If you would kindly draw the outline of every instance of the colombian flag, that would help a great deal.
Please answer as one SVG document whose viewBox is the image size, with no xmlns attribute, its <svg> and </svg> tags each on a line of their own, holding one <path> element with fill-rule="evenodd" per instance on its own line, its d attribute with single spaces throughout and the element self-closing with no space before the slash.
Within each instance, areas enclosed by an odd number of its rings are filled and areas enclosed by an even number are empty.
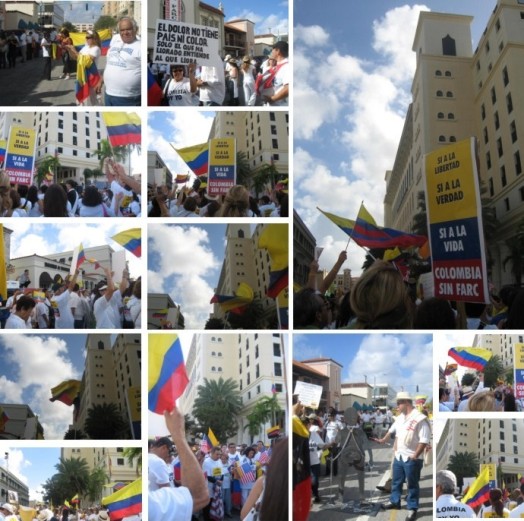
<svg viewBox="0 0 524 521">
<path fill-rule="evenodd" d="M 355 225 L 355 221 L 348 219 L 346 219 L 324 211 L 317 207 L 318 210 L 322 213 L 335 224 L 345 233 L 351 236 Z"/>
<path fill-rule="evenodd" d="M 86 261 L 85 252 L 82 243 L 80 243 L 79 248 L 76 266 L 76 268 L 79 268 L 82 264 L 82 263 Z"/>
<path fill-rule="evenodd" d="M 452 348 L 448 351 L 448 355 L 456 361 L 459 365 L 475 369 L 479 371 L 483 371 L 486 364 L 491 358 L 493 353 L 485 348 L 461 347 L 455 347 L 457 348 Z"/>
<path fill-rule="evenodd" d="M 208 142 L 180 149 L 175 148 L 171 145 L 188 166 L 197 176 L 207 175 L 208 173 L 209 147 Z"/>
<path fill-rule="evenodd" d="M 91 56 L 87 55 L 78 55 L 77 62 L 77 78 L 75 83 L 76 87 L 76 98 L 79 103 L 83 102 L 90 96 L 90 88 L 94 88 L 101 82 L 101 77 L 96 66 L 96 65 Z"/>
<path fill-rule="evenodd" d="M 0 432 L 2 432 L 5 430 L 5 426 L 8 421 L 9 421 L 9 417 L 5 411 L 1 406 L 0 408 Z"/>
<path fill-rule="evenodd" d="M 182 395 L 189 381 L 187 376 L 180 342 L 177 335 L 171 335 L 149 334 L 149 353 L 148 358 L 149 362 L 148 379 L 148 409 L 160 415 L 165 411 L 170 411 L 174 408 L 176 400 Z"/>
<path fill-rule="evenodd" d="M 239 285 L 234 295 L 231 296 L 227 295 L 221 295 L 215 294 L 209 303 L 218 303 L 223 312 L 238 312 L 239 309 L 249 304 L 253 301 L 254 295 L 253 289 L 246 283 L 242 282 Z"/>
<path fill-rule="evenodd" d="M 142 477 L 133 482 L 107 497 L 101 499 L 102 505 L 106 506 L 109 512 L 110 521 L 116 521 L 126 517 L 136 515 L 142 512 Z"/>
<path fill-rule="evenodd" d="M 489 500 L 489 468 L 487 465 L 478 476 L 471 486 L 470 486 L 466 495 L 462 498 L 461 502 L 468 504 L 472 509 L 481 506 L 485 502 Z"/>
<path fill-rule="evenodd" d="M 275 298 L 288 286 L 288 267 L 289 263 L 288 254 L 288 226 L 285 224 L 267 224 L 261 234 L 257 245 L 261 249 L 266 248 L 271 259 L 270 274 L 269 284 L 266 293 L 268 297 Z"/>
<path fill-rule="evenodd" d="M 162 90 L 161 88 L 155 79 L 152 73 L 148 67 L 148 106 L 160 106 L 162 99 Z"/>
<path fill-rule="evenodd" d="M 177 174 L 176 177 L 176 184 L 182 184 L 187 182 L 189 176 L 186 174 Z"/>
<path fill-rule="evenodd" d="M 107 55 L 109 45 L 113 35 L 111 29 L 101 29 L 103 30 L 96 31 L 101 41 L 101 55 L 103 56 Z M 77 51 L 80 51 L 86 44 L 86 33 L 70 33 L 70 37 Z"/>
<path fill-rule="evenodd" d="M 134 228 L 119 233 L 111 237 L 114 240 L 136 256 L 140 258 L 141 256 L 141 228 Z"/>
<path fill-rule="evenodd" d="M 7 142 L 6 140 L 0 140 L 0 165 L 2 165 L 5 159 L 6 152 Z"/>
<path fill-rule="evenodd" d="M 81 382 L 77 380 L 68 380 L 61 383 L 57 386 L 51 389 L 52 396 L 49 400 L 53 402 L 58 400 L 64 403 L 69 406 L 73 405 L 74 401 L 78 394 L 80 390 Z"/>
<path fill-rule="evenodd" d="M 103 112 L 102 116 L 107 128 L 108 138 L 112 147 L 132 144 L 141 144 L 141 119 L 136 113 L 114 112 Z"/>
</svg>

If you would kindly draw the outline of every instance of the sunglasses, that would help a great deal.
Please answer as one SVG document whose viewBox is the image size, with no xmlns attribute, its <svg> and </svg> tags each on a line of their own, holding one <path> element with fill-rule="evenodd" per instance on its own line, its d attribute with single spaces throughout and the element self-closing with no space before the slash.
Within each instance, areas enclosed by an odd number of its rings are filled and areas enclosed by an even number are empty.
<svg viewBox="0 0 524 521">
<path fill-rule="evenodd" d="M 85 39 L 91 39 L 94 37 L 89 35 L 85 37 L 87 38 Z"/>
</svg>

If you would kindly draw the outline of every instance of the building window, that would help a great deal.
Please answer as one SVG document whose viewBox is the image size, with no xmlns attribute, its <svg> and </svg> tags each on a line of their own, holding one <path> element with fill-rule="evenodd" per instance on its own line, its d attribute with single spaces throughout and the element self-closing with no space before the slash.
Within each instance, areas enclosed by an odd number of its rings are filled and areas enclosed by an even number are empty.
<svg viewBox="0 0 524 521">
<path fill-rule="evenodd" d="M 453 120 L 454 118 L 454 114 L 452 113 L 448 113 L 448 119 Z"/>
<path fill-rule="evenodd" d="M 496 129 L 498 130 L 500 126 L 499 116 L 497 110 L 494 114 L 494 118 L 495 128 Z"/>
<path fill-rule="evenodd" d="M 451 71 L 447 70 L 446 72 L 445 70 L 445 75 L 446 77 L 450 77 L 452 76 Z"/>
<path fill-rule="evenodd" d="M 446 136 L 440 135 L 438 139 L 440 143 L 441 142 L 445 142 L 445 137 Z"/>
<path fill-rule="evenodd" d="M 58 133 L 58 142 L 62 143 L 63 141 L 63 135 L 62 133 Z"/>
<path fill-rule="evenodd" d="M 454 39 L 448 34 L 447 36 L 442 39 L 442 49 L 443 55 L 448 56 L 456 56 L 456 44 Z"/>
<path fill-rule="evenodd" d="M 249 367 L 250 366 L 250 362 L 249 355 L 247 355 L 246 360 L 246 367 Z"/>
<path fill-rule="evenodd" d="M 440 119 L 443 119 L 444 117 L 444 113 L 440 112 L 439 112 L 437 116 L 439 120 Z"/>
<path fill-rule="evenodd" d="M 506 97 L 506 101 L 508 114 L 509 114 L 513 111 L 513 107 L 511 93 L 509 93 Z"/>
<path fill-rule="evenodd" d="M 276 135 L 277 133 L 277 129 L 276 125 L 271 125 L 271 133 L 272 135 Z"/>
<path fill-rule="evenodd" d="M 520 175 L 522 173 L 522 169 L 520 155 L 520 151 L 516 151 L 514 155 L 514 159 L 516 175 Z"/>
<path fill-rule="evenodd" d="M 504 67 L 502 73 L 504 86 L 507 86 L 509 83 L 509 77 L 507 69 L 507 67 Z"/>
<path fill-rule="evenodd" d="M 258 363 L 256 366 L 256 370 L 255 375 L 256 373 L 256 378 L 259 378 L 260 376 L 260 371 Z"/>
<path fill-rule="evenodd" d="M 446 96 L 446 97 L 451 98 L 453 97 L 453 93 L 451 91 L 447 91 Z"/>
<path fill-rule="evenodd" d="M 505 169 L 505 166 L 501 166 L 500 171 L 501 181 L 502 187 L 505 187 L 507 185 L 507 181 Z"/>
<path fill-rule="evenodd" d="M 489 183 L 489 188 L 490 196 L 493 197 L 494 193 L 494 189 L 493 178 L 489 178 L 488 185 Z"/>
<path fill-rule="evenodd" d="M 486 145 L 489 141 L 489 137 L 488 134 L 487 127 L 484 127 L 483 132 L 484 138 L 484 142 Z"/>
<path fill-rule="evenodd" d="M 76 146 L 78 145 L 77 141 L 77 137 L 75 136 L 73 136 L 73 145 Z"/>
<path fill-rule="evenodd" d="M 510 207 L 509 198 L 505 198 L 504 201 L 505 209 L 508 213 L 510 211 Z"/>
<path fill-rule="evenodd" d="M 491 90 L 491 96 L 492 104 L 495 104 L 497 99 L 496 96 L 496 91 L 494 87 L 492 87 Z"/>
<path fill-rule="evenodd" d="M 450 136 L 449 141 L 452 142 L 456 142 L 456 137 L 454 136 Z"/>
<path fill-rule="evenodd" d="M 501 26 L 500 24 L 500 20 L 498 19 L 497 18 L 495 26 L 496 28 L 496 32 L 498 32 L 499 31 Z"/>
<path fill-rule="evenodd" d="M 440 70 L 436 70 L 435 73 L 436 76 L 442 76 L 442 72 Z"/>
<path fill-rule="evenodd" d="M 502 157 L 503 155 L 503 150 L 501 138 L 498 138 L 497 141 L 497 147 L 498 157 Z"/>
<path fill-rule="evenodd" d="M 488 171 L 490 169 L 492 165 L 491 162 L 491 158 L 489 150 L 486 154 L 486 159 L 487 167 Z"/>
<path fill-rule="evenodd" d="M 510 125 L 510 129 L 512 141 L 512 143 L 515 143 L 517 140 L 517 134 L 515 121 L 512 121 Z"/>
<path fill-rule="evenodd" d="M 117 458 L 117 465 L 122 466 L 125 464 L 125 459 L 123 458 Z"/>
<path fill-rule="evenodd" d="M 275 363 L 274 366 L 274 375 L 279 377 L 282 376 L 282 364 L 280 363 Z"/>
<path fill-rule="evenodd" d="M 486 116 L 486 113 L 484 104 L 482 104 L 481 107 L 481 114 L 482 120 L 484 120 Z"/>
<path fill-rule="evenodd" d="M 436 92 L 436 96 L 438 97 L 442 97 L 443 96 L 443 92 L 439 90 Z"/>
<path fill-rule="evenodd" d="M 276 343 L 273 343 L 273 355 L 276 357 L 281 357 L 281 348 L 280 344 Z"/>
<path fill-rule="evenodd" d="M 250 374 L 248 371 L 247 376 L 247 385 L 251 384 L 250 383 Z"/>
<path fill-rule="evenodd" d="M 278 140 L 276 139 L 272 139 L 272 148 L 277 149 L 278 149 Z"/>
</svg>

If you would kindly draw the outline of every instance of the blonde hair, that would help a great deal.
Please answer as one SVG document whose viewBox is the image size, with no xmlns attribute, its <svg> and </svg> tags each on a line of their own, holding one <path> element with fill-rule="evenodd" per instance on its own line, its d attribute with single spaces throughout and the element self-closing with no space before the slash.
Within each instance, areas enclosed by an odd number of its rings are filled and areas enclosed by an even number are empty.
<svg viewBox="0 0 524 521">
<path fill-rule="evenodd" d="M 10 196 L 11 185 L 8 174 L 4 170 L 0 170 L 0 207 L 1 213 L 8 212 L 12 210 L 13 202 Z"/>
<path fill-rule="evenodd" d="M 249 206 L 249 193 L 243 185 L 235 185 L 231 187 L 226 195 L 218 216 L 221 217 L 247 217 Z"/>
<path fill-rule="evenodd" d="M 251 61 L 249 57 L 247 55 L 243 57 L 241 68 L 244 72 L 248 72 L 251 66 Z"/>
<path fill-rule="evenodd" d="M 466 409 L 468 411 L 496 411 L 496 402 L 494 394 L 492 391 L 484 391 L 473 395 L 468 399 Z"/>
<path fill-rule="evenodd" d="M 361 329 L 409 329 L 412 325 L 412 305 L 401 275 L 394 266 L 382 260 L 378 260 L 362 274 L 351 292 L 350 299 L 351 307 L 357 317 L 355 327 Z"/>
</svg>

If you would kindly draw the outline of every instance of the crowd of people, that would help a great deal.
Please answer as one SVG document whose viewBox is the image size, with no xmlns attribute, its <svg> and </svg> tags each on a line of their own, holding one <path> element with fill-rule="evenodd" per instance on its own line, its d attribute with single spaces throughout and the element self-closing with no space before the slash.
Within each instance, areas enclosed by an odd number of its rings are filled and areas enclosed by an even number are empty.
<svg viewBox="0 0 524 521">
<path fill-rule="evenodd" d="M 192 518 L 217 521 L 232 517 L 235 510 L 240 513 L 240 519 L 244 521 L 283 521 L 288 519 L 287 475 L 288 445 L 286 438 L 275 442 L 267 448 L 261 440 L 254 445 L 238 445 L 233 442 L 219 446 L 207 446 L 187 443 L 184 427 L 184 418 L 178 409 L 163 414 L 171 437 L 162 437 L 150 441 L 148 460 L 149 502 L 149 520 L 154 521 L 188 521 Z"/>
<path fill-rule="evenodd" d="M 524 289 L 516 286 L 504 286 L 498 294 L 493 288 L 491 294 L 491 301 L 489 305 L 469 303 L 459 306 L 446 300 L 433 297 L 421 299 L 417 297 L 416 284 L 409 284 L 392 262 L 377 260 L 365 270 L 350 290 L 341 294 L 331 291 L 331 287 L 339 270 L 347 259 L 347 252 L 343 251 L 332 269 L 320 284 L 317 280 L 318 261 L 314 260 L 310 265 L 309 278 L 305 286 L 294 294 L 294 327 L 300 329 L 420 329 L 428 330 L 443 329 L 522 329 L 524 325 Z"/>
<path fill-rule="evenodd" d="M 365 491 L 365 472 L 373 470 L 373 443 L 383 444 L 391 439 L 395 439 L 392 461 L 391 477 L 387 488 L 380 486 L 380 490 L 390 492 L 390 502 L 382 506 L 383 509 L 401 509 L 401 492 L 403 484 L 407 483 L 406 505 L 408 510 L 407 521 L 416 520 L 420 493 L 419 481 L 425 455 L 430 451 L 431 427 L 426 411 L 415 406 L 414 399 L 409 393 L 402 391 L 397 394 L 397 407 L 394 414 L 389 408 L 371 408 L 367 410 L 359 411 L 352 407 L 341 413 L 330 407 L 327 412 L 310 412 L 298 402 L 294 407 L 294 421 L 300 421 L 305 428 L 309 444 L 308 463 L 299 450 L 293 450 L 295 468 L 309 464 L 311 471 L 311 491 L 314 503 L 322 503 L 319 491 L 319 482 L 323 464 L 326 476 L 337 477 L 338 497 L 343 504 L 346 500 L 346 479 L 350 473 L 354 473 L 358 482 L 359 507 L 369 505 Z M 294 446 L 298 440 L 294 437 Z M 306 497 L 300 501 L 309 501 Z"/>
<path fill-rule="evenodd" d="M 0 170 L 0 217 L 141 217 L 141 189 L 140 182 L 126 174 L 124 167 L 108 157 L 104 162 L 104 170 L 106 175 L 105 188 L 101 188 L 94 184 L 81 186 L 72 178 L 61 184 L 54 183 L 48 184 L 16 185 L 11 182 L 5 170 Z"/>
<path fill-rule="evenodd" d="M 205 188 L 201 188 L 200 181 L 194 187 L 171 190 L 165 185 L 156 188 L 156 194 L 154 188 L 149 191 L 148 217 L 289 217 L 288 192 L 278 187 L 272 191 L 270 195 L 264 195 L 258 198 L 251 195 L 247 188 L 242 185 L 233 185 L 226 194 L 214 196 L 208 195 Z"/>
<path fill-rule="evenodd" d="M 73 506 L 62 506 L 57 508 L 53 508 L 48 505 L 44 505 L 33 509 L 37 512 L 32 521 L 109 521 L 109 516 L 108 511 L 101 507 L 81 508 L 77 508 Z M 9 503 L 5 503 L 0 506 L 0 521 L 20 521 L 23 519 L 18 507 Z M 129 521 L 131 521 L 131 518 L 125 518 Z"/>
<path fill-rule="evenodd" d="M 435 481 L 436 503 L 436 518 L 520 518 L 524 517 L 524 481 L 521 482 L 520 486 L 511 492 L 496 487 L 489 490 L 489 500 L 474 509 L 468 505 L 460 501 L 457 492 L 457 479 L 454 473 L 449 470 L 442 470 L 437 472 Z"/>
<path fill-rule="evenodd" d="M 76 282 L 79 272 L 78 268 L 72 277 L 65 281 L 56 283 L 48 288 L 32 288 L 27 276 L 27 270 L 19 277 L 20 287 L 0 306 L 0 322 L 3 329 L 85 329 L 89 328 L 104 329 L 141 329 L 141 278 L 130 283 L 128 271 L 124 269 L 119 287 L 113 282 L 112 273 L 108 268 L 104 268 L 106 279 L 100 282 L 91 290 L 80 287 Z"/>
<path fill-rule="evenodd" d="M 287 106 L 288 102 L 291 71 L 288 59 L 288 42 L 280 41 L 274 44 L 270 55 L 262 62 L 250 56 L 234 57 L 228 54 L 224 57 L 223 68 L 191 64 L 187 66 L 176 64 L 169 66 L 152 62 L 149 63 L 149 69 L 162 90 L 162 104 L 170 106 Z"/>
<path fill-rule="evenodd" d="M 517 399 L 512 386 L 501 381 L 490 387 L 484 387 L 484 374 L 480 372 L 477 374 L 468 373 L 468 381 L 469 385 L 451 385 L 444 379 L 439 380 L 439 412 L 461 412 L 465 411 L 498 412 L 520 412 L 524 411 L 524 399 L 521 398 Z"/>
<path fill-rule="evenodd" d="M 79 50 L 74 46 L 69 30 L 63 27 L 59 30 L 46 28 L 42 31 L 32 30 L 12 31 L 8 34 L 0 31 L 0 68 L 15 68 L 17 61 L 21 63 L 42 58 L 43 64 L 43 79 L 50 81 L 54 79 L 75 79 L 76 85 L 72 85 L 71 91 L 77 93 L 86 82 L 86 72 L 92 65 L 96 65 L 102 53 L 102 43 L 99 33 L 93 29 L 85 33 L 85 45 Z M 138 37 L 138 26 L 135 20 L 128 16 L 123 16 L 117 21 L 115 33 L 110 41 L 103 73 L 93 77 L 87 83 L 87 95 L 76 100 L 78 104 L 90 106 L 102 105 L 107 106 L 141 106 L 141 43 Z M 54 60 L 62 63 L 62 72 L 58 78 L 52 78 Z"/>
</svg>

